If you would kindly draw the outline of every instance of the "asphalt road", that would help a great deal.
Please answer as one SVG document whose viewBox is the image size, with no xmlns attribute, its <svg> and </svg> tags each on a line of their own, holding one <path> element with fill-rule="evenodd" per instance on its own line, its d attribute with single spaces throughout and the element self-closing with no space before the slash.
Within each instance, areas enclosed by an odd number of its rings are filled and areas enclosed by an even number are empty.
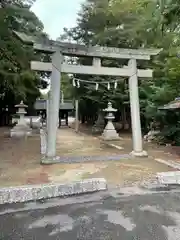
<svg viewBox="0 0 180 240">
<path fill-rule="evenodd" d="M 41 202 L 21 204 L 4 205 L 0 206 L 0 240 L 19 240 L 23 239 L 30 240 L 56 240 L 60 239 L 67 240 L 129 240 L 180 240 L 180 192 L 159 192 L 148 194 L 144 192 L 138 192 L 136 188 L 128 190 L 124 190 L 124 192 L 114 191 L 100 193 L 64 199 L 52 199 L 47 201 Z"/>
</svg>

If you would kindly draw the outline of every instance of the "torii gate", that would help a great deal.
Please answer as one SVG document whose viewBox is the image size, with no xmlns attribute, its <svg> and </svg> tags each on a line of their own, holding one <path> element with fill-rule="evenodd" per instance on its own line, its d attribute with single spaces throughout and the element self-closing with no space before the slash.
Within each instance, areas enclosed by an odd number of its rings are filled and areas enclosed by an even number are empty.
<svg viewBox="0 0 180 240">
<path fill-rule="evenodd" d="M 60 89 L 61 73 L 82 74 L 88 75 L 114 76 L 129 77 L 130 106 L 131 108 L 132 135 L 133 143 L 133 151 L 130 153 L 136 156 L 147 156 L 147 152 L 143 150 L 140 116 L 138 85 L 138 77 L 143 78 L 148 78 L 152 77 L 152 70 L 148 69 L 145 70 L 137 69 L 137 60 L 150 60 L 150 56 L 158 54 L 162 49 L 126 49 L 103 47 L 96 46 L 92 47 L 88 47 L 83 45 L 54 41 L 50 41 L 43 43 L 34 42 L 33 39 L 28 37 L 24 34 L 15 32 L 16 35 L 24 42 L 33 44 L 34 50 L 47 53 L 52 54 L 52 59 L 50 63 L 31 61 L 31 68 L 33 70 L 51 72 L 51 85 L 48 110 L 49 113 L 47 131 L 47 144 L 46 153 L 47 163 L 53 162 L 56 156 L 56 141 L 58 121 L 58 116 L 60 97 Z M 92 66 L 76 65 L 67 64 L 63 62 L 65 56 L 84 56 L 93 58 Z M 125 59 L 129 59 L 128 65 L 122 68 L 106 67 L 101 66 L 101 58 Z"/>
</svg>

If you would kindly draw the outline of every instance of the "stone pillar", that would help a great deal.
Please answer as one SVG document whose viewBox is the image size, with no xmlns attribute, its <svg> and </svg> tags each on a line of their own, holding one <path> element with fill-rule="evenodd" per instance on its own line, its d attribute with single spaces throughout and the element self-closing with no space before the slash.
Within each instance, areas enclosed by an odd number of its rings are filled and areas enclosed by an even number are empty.
<svg viewBox="0 0 180 240">
<path fill-rule="evenodd" d="M 48 128 L 48 124 L 49 112 L 49 99 L 47 99 L 46 102 L 46 128 Z"/>
<path fill-rule="evenodd" d="M 77 99 L 75 102 L 75 131 L 78 132 L 79 128 L 79 102 Z"/>
<path fill-rule="evenodd" d="M 65 92 L 61 91 L 61 104 L 64 104 L 64 93 Z"/>
<path fill-rule="evenodd" d="M 98 117 L 95 123 L 92 128 L 92 132 L 95 133 L 101 133 L 103 131 L 105 123 L 103 115 L 101 110 L 99 110 L 98 115 Z"/>
<path fill-rule="evenodd" d="M 66 113 L 66 126 L 68 126 L 68 110 Z"/>
<path fill-rule="evenodd" d="M 56 156 L 56 141 L 58 125 L 59 112 L 60 96 L 60 90 L 61 70 L 61 64 L 63 60 L 63 58 L 60 52 L 57 52 L 52 55 L 52 67 L 51 82 L 49 98 L 49 102 L 48 119 L 48 132 L 46 157 L 48 158 L 48 161 Z"/>
<path fill-rule="evenodd" d="M 132 75 L 133 76 L 129 77 L 129 86 L 130 98 L 131 116 L 132 134 L 133 144 L 133 148 L 132 155 L 137 156 L 147 156 L 147 152 L 145 151 L 143 151 L 142 134 L 141 129 L 140 114 L 139 97 L 138 86 L 137 67 L 136 59 L 130 59 L 128 65 L 132 73 Z"/>
<path fill-rule="evenodd" d="M 59 119 L 58 117 L 59 121 L 58 127 L 60 128 L 61 126 L 61 111 L 59 109 Z"/>
</svg>

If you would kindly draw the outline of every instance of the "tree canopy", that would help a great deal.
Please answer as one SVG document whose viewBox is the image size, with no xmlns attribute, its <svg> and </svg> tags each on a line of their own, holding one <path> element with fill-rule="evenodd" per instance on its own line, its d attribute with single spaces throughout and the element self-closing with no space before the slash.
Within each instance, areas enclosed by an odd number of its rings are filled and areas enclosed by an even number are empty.
<svg viewBox="0 0 180 240">
<path fill-rule="evenodd" d="M 169 121 L 167 117 L 168 113 L 157 110 L 160 106 L 167 103 L 180 95 L 180 60 L 177 56 L 180 44 L 179 31 L 179 5 L 177 0 L 154 1 L 150 0 L 86 0 L 82 6 L 78 16 L 77 26 L 70 29 L 64 29 L 64 34 L 62 38 L 90 45 L 99 45 L 112 47 L 129 48 L 161 48 L 164 50 L 150 61 L 138 61 L 138 67 L 143 68 L 151 67 L 154 71 L 153 79 L 139 81 L 139 89 L 141 110 L 142 124 L 146 132 L 153 120 L 161 123 L 161 127 L 162 133 Z M 127 85 L 127 79 L 123 78 L 116 90 L 112 88 L 108 90 L 106 85 L 101 85 L 98 91 L 90 84 L 83 83 L 80 88 L 76 88 L 76 93 L 82 105 L 88 106 L 89 112 L 91 105 L 92 112 L 97 111 L 107 104 L 107 100 L 111 100 L 117 109 L 122 109 L 123 105 L 129 103 L 129 93 Z M 176 127 L 170 132 L 163 132 L 166 139 L 172 139 L 172 132 L 180 134 L 176 121 L 178 112 L 173 112 L 171 120 Z M 103 65 L 120 67 L 128 62 L 123 60 L 118 61 L 103 59 Z M 86 76 L 82 76 L 78 75 L 77 78 L 84 79 L 91 81 L 103 81 L 107 79 L 111 80 L 111 78 Z M 84 64 L 88 64 L 86 59 L 81 58 L 77 61 Z M 169 127 L 169 131 L 173 129 Z"/>
</svg>

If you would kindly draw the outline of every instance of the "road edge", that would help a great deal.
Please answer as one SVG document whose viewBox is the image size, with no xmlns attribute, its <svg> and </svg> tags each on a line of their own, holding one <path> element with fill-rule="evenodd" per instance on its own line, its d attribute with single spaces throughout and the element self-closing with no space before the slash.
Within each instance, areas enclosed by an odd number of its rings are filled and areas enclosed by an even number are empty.
<svg viewBox="0 0 180 240">
<path fill-rule="evenodd" d="M 58 197 L 62 197 L 75 195 L 79 194 L 90 193 L 107 190 L 107 181 L 103 178 L 94 178 L 90 179 L 87 179 L 74 182 L 65 184 L 59 183 L 54 183 L 35 185 L 28 185 L 12 187 L 6 187 L 0 188 L 0 204 L 11 203 L 21 203 L 25 202 L 45 199 Z"/>
</svg>

